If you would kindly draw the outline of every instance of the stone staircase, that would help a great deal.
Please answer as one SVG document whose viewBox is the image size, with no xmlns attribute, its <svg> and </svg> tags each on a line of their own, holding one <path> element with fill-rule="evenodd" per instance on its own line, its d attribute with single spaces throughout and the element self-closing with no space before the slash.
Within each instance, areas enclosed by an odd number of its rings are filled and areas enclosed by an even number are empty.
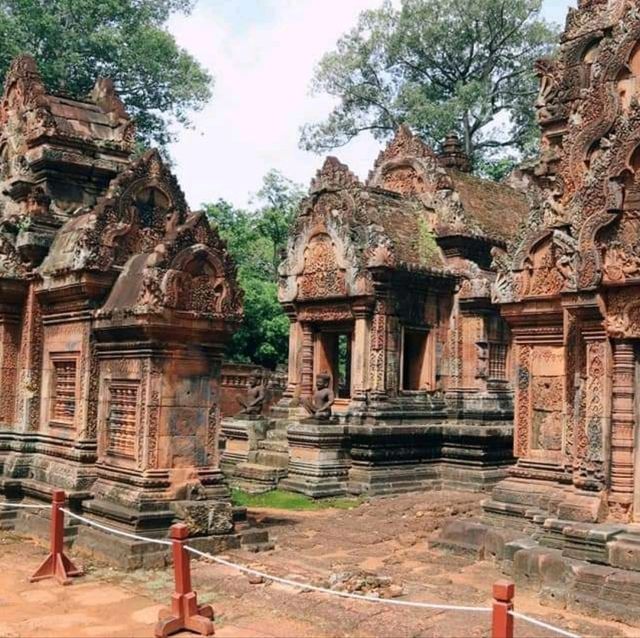
<svg viewBox="0 0 640 638">
<path fill-rule="evenodd" d="M 232 486 L 246 492 L 255 494 L 267 492 L 276 488 L 280 480 L 286 477 L 289 460 L 289 451 L 287 439 L 287 429 L 288 421 L 284 419 L 274 419 L 270 425 L 265 439 L 258 442 L 256 451 L 249 451 L 247 461 L 237 464 L 230 480 Z"/>
</svg>

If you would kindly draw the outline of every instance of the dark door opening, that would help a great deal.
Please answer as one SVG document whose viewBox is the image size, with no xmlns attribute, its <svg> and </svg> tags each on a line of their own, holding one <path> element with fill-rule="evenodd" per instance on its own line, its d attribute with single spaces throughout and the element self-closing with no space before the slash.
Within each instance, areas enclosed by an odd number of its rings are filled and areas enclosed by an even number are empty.
<svg viewBox="0 0 640 638">
<path fill-rule="evenodd" d="M 427 389 L 428 379 L 425 371 L 426 363 L 428 332 L 425 330 L 417 330 L 405 328 L 404 333 L 403 347 L 402 388 L 406 391 L 415 391 Z"/>
<path fill-rule="evenodd" d="M 333 389 L 337 399 L 351 399 L 352 336 L 352 332 L 334 331 L 323 331 L 318 334 L 315 369 L 316 375 L 326 373 L 331 376 L 333 383 Z"/>
</svg>

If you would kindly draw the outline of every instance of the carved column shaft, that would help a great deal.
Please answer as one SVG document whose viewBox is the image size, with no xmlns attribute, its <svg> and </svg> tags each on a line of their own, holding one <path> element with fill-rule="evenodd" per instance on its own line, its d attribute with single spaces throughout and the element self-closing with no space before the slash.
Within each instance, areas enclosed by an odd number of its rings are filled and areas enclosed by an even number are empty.
<svg viewBox="0 0 640 638">
<path fill-rule="evenodd" d="M 621 505 L 625 508 L 630 507 L 633 501 L 634 479 L 634 469 L 633 465 L 634 455 L 635 395 L 635 360 L 634 347 L 631 342 L 619 341 L 614 343 L 613 366 L 611 456 L 610 483 L 610 502 Z"/>
<path fill-rule="evenodd" d="M 300 325 L 294 317 L 290 317 L 288 372 L 287 387 L 282 397 L 288 399 L 293 399 L 297 394 L 299 390 L 301 381 L 301 366 L 302 334 Z"/>
<path fill-rule="evenodd" d="M 355 314 L 354 343 L 353 352 L 353 400 L 365 400 L 369 384 L 368 382 L 369 368 L 369 336 L 370 328 L 369 313 L 365 310 L 356 309 Z"/>
<path fill-rule="evenodd" d="M 19 334 L 20 328 L 19 323 L 0 318 L 0 427 L 13 427 L 14 423 L 17 388 L 17 365 L 19 342 Z"/>
<path fill-rule="evenodd" d="M 40 306 L 32 283 L 28 292 L 22 326 L 21 344 L 19 358 L 19 376 L 17 421 L 22 431 L 37 430 L 39 425 L 42 367 L 42 338 L 43 330 Z"/>
<path fill-rule="evenodd" d="M 375 309 L 372 321 L 370 345 L 370 385 L 372 397 L 377 398 L 384 398 L 387 394 L 386 380 L 387 368 L 387 299 L 377 299 Z"/>
<path fill-rule="evenodd" d="M 531 399 L 530 395 L 531 377 L 531 369 L 533 349 L 531 345 L 527 344 L 516 344 L 516 350 L 517 365 L 516 376 L 514 440 L 514 455 L 519 458 L 527 456 L 529 452 L 530 444 L 531 410 Z"/>
<path fill-rule="evenodd" d="M 301 387 L 300 392 L 301 396 L 306 397 L 313 395 L 314 365 L 314 355 L 313 332 L 312 325 L 306 322 L 302 324 L 302 349 L 301 364 L 302 368 L 301 373 Z"/>
</svg>

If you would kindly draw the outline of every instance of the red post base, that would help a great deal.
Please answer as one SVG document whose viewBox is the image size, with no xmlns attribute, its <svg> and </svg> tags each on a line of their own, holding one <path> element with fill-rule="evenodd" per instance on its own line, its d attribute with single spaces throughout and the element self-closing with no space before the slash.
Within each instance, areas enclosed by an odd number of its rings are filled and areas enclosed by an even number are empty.
<svg viewBox="0 0 640 638">
<path fill-rule="evenodd" d="M 57 490 L 53 492 L 50 531 L 50 537 L 51 549 L 50 553 L 30 579 L 30 583 L 49 578 L 56 578 L 63 586 L 71 583 L 71 577 L 82 576 L 83 570 L 75 565 L 64 553 L 64 514 L 61 509 L 66 501 L 65 491 Z"/>
<path fill-rule="evenodd" d="M 197 596 L 191 586 L 190 559 L 185 546 L 185 542 L 188 536 L 188 527 L 183 524 L 176 524 L 171 527 L 172 548 L 175 584 L 175 592 L 172 596 L 171 608 L 160 611 L 159 620 L 155 628 L 155 638 L 165 638 L 180 631 L 186 630 L 206 636 L 214 635 L 214 611 L 210 605 L 197 606 Z"/>
<path fill-rule="evenodd" d="M 73 562 L 63 553 L 54 554 L 50 553 L 30 579 L 30 582 L 36 582 L 45 579 L 55 577 L 61 584 L 66 585 L 71 584 L 71 577 L 75 577 L 83 575 L 83 570 L 75 566 Z"/>
</svg>

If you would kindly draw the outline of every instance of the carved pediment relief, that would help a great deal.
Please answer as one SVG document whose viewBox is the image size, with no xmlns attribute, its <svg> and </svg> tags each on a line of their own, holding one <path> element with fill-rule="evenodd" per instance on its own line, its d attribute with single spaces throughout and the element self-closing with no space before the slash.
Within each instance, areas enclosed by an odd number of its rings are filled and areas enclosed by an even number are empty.
<svg viewBox="0 0 640 638">
<path fill-rule="evenodd" d="M 174 177 L 169 171 L 156 151 L 149 151 L 112 183 L 106 196 L 99 201 L 94 211 L 85 216 L 84 227 L 78 230 L 79 237 L 75 245 L 74 268 L 94 268 L 105 270 L 115 266 L 123 266 L 131 255 L 151 252 L 186 220 L 187 206 L 182 193 Z M 76 222 L 72 222 L 72 226 L 77 226 Z"/>
<path fill-rule="evenodd" d="M 514 293 L 517 300 L 528 297 L 555 296 L 565 290 L 575 289 L 575 278 L 577 254 L 577 243 L 567 230 L 557 229 L 549 231 L 544 231 L 538 236 L 537 241 L 529 242 L 529 250 L 521 251 L 514 261 Z"/>
<path fill-rule="evenodd" d="M 605 327 L 610 337 L 615 338 L 631 338 L 635 339 L 640 338 L 640 290 L 637 288 L 623 288 L 610 291 L 608 296 L 606 308 Z"/>
<path fill-rule="evenodd" d="M 161 288 L 164 294 L 164 305 L 169 308 L 184 311 L 189 311 L 201 314 L 216 314 L 221 313 L 224 307 L 228 291 L 223 265 L 218 257 L 210 250 L 203 246 L 194 246 L 180 253 L 173 261 L 169 269 L 164 276 Z"/>
<path fill-rule="evenodd" d="M 622 283 L 640 279 L 640 210 L 634 212 L 629 211 L 622 214 L 617 222 L 604 229 L 596 240 L 602 251 L 603 279 L 606 283 Z"/>
<path fill-rule="evenodd" d="M 304 299 L 346 296 L 347 292 L 346 281 L 346 269 L 339 263 L 335 243 L 327 232 L 321 232 L 311 237 L 304 251 L 304 266 L 302 272 L 298 277 L 298 297 Z"/>
<path fill-rule="evenodd" d="M 412 166 L 406 165 L 402 165 L 388 169 L 382 176 L 381 184 L 382 188 L 407 196 L 411 196 L 424 193 L 430 188 L 423 178 Z"/>
</svg>

